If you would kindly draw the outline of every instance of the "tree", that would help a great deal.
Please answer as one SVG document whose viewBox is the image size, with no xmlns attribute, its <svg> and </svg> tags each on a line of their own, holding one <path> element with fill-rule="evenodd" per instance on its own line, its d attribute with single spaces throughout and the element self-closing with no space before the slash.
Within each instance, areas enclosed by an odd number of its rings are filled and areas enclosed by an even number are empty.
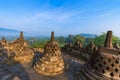
<svg viewBox="0 0 120 80">
<path fill-rule="evenodd" d="M 74 41 L 74 35 L 69 34 L 66 40 L 67 43 L 73 43 Z"/>
<path fill-rule="evenodd" d="M 98 36 L 94 39 L 94 43 L 98 46 L 104 46 L 104 44 L 106 37 L 106 33 L 101 34 L 100 36 Z M 112 42 L 113 44 L 118 43 L 120 46 L 120 39 L 114 35 L 112 35 Z"/>
<path fill-rule="evenodd" d="M 94 40 L 95 45 L 99 46 L 103 46 L 104 44 L 105 39 L 106 37 L 106 33 L 104 33 L 99 36 L 97 36 Z"/>
<path fill-rule="evenodd" d="M 84 42 L 83 46 L 87 46 L 91 41 L 94 42 L 94 38 L 86 38 Z"/>
<path fill-rule="evenodd" d="M 60 43 L 65 43 L 65 38 L 62 36 L 59 37 L 55 39 Z"/>
<path fill-rule="evenodd" d="M 75 35 L 74 38 L 74 43 L 77 41 L 79 41 L 83 44 L 85 40 L 85 38 L 79 35 Z"/>
</svg>

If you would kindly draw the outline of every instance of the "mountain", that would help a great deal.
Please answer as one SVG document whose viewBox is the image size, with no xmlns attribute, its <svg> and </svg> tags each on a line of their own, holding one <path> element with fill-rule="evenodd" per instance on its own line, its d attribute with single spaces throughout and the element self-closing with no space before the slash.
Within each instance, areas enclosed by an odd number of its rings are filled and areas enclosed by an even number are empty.
<svg viewBox="0 0 120 80">
<path fill-rule="evenodd" d="M 13 29 L 1 28 L 0 26 L 0 32 L 18 32 L 18 30 Z"/>
<path fill-rule="evenodd" d="M 5 37 L 15 37 L 20 34 L 18 33 L 21 31 L 13 29 L 1 28 L 0 26 L 0 38 L 4 36 Z"/>
<path fill-rule="evenodd" d="M 13 29 L 9 29 L 1 27 L 0 28 L 0 40 L 4 35 L 5 38 L 11 40 L 11 39 L 15 39 L 19 37 L 20 31 L 18 30 Z M 24 37 L 26 38 L 33 37 L 44 38 L 45 36 L 37 34 L 39 33 L 26 32 L 22 31 L 24 32 Z"/>
<path fill-rule="evenodd" d="M 86 38 L 94 38 L 98 35 L 94 34 L 89 34 L 81 33 L 80 35 Z"/>
</svg>

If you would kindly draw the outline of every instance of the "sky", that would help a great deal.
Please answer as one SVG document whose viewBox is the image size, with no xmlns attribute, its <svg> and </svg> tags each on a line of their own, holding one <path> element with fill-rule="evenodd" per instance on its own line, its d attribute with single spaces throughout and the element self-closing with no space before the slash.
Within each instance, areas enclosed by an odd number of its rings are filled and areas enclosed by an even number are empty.
<svg viewBox="0 0 120 80">
<path fill-rule="evenodd" d="M 54 31 L 56 35 L 61 35 L 76 34 L 83 33 L 100 34 L 109 30 L 112 30 L 115 35 L 120 36 L 120 0 L 0 0 L 0 27 L 11 29 L 14 29 L 26 32 L 44 35 L 49 35 L 51 31 Z"/>
</svg>

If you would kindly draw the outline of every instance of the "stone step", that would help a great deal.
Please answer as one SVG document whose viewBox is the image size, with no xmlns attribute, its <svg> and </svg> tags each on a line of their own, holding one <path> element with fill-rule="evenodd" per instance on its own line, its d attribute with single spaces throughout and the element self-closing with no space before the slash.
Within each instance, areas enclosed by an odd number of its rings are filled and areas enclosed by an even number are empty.
<svg viewBox="0 0 120 80">
<path fill-rule="evenodd" d="M 102 80 L 107 80 L 105 79 L 104 78 L 100 76 L 95 74 L 95 73 L 92 72 L 87 69 L 87 66 L 85 66 L 84 69 L 86 72 L 87 73 L 92 77 L 95 79 Z"/>
<path fill-rule="evenodd" d="M 11 73 L 7 74 L 6 74 L 0 79 L 3 80 L 13 80 L 11 79 L 15 76 Z"/>
<path fill-rule="evenodd" d="M 76 75 L 75 73 L 74 80 L 82 80 L 81 76 L 83 75 L 80 75 L 79 71 Z"/>
<path fill-rule="evenodd" d="M 7 69 L 3 68 L 0 68 L 0 72 L 5 71 Z"/>
<path fill-rule="evenodd" d="M 87 79 L 88 80 L 88 79 L 91 80 L 97 80 L 95 79 L 90 75 L 83 69 L 82 70 L 82 71 L 84 75 Z"/>
<path fill-rule="evenodd" d="M 112 77 L 111 79 L 108 77 L 102 76 L 104 75 L 99 75 L 98 72 L 94 72 L 95 74 L 101 76 L 99 77 L 103 77 L 105 80 L 112 80 Z"/>
<path fill-rule="evenodd" d="M 80 79 L 78 80 L 87 80 L 87 79 L 84 75 L 81 69 L 79 72 L 78 78 Z"/>
<path fill-rule="evenodd" d="M 100 80 L 112 80 L 110 78 L 103 75 L 101 75 L 97 72 L 91 70 L 91 71 L 88 70 L 92 69 L 90 65 L 88 65 L 83 69 L 85 70 L 92 76 L 97 79 Z M 88 68 L 88 66 L 89 66 L 89 67 Z"/>
</svg>

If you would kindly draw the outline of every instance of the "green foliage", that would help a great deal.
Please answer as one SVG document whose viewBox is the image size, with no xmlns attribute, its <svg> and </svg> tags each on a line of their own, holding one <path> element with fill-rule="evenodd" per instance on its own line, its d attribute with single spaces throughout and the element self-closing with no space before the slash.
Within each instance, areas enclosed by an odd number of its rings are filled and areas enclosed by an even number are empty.
<svg viewBox="0 0 120 80">
<path fill-rule="evenodd" d="M 69 34 L 67 38 L 66 39 L 66 43 L 74 43 L 74 35 Z"/>
<path fill-rule="evenodd" d="M 84 47 L 88 45 L 91 41 L 94 42 L 94 38 L 86 38 L 84 43 L 83 46 Z"/>
<path fill-rule="evenodd" d="M 72 43 L 73 44 L 77 41 L 79 41 L 83 44 L 85 40 L 85 38 L 79 35 L 74 35 L 76 36 L 69 34 L 67 38 L 66 39 L 66 43 Z"/>
<path fill-rule="evenodd" d="M 74 38 L 74 43 L 78 40 L 79 41 L 83 44 L 85 40 L 85 38 L 79 35 L 75 35 Z"/>
<path fill-rule="evenodd" d="M 57 37 L 54 39 L 58 42 L 60 47 L 64 47 L 64 44 L 67 43 L 72 43 L 73 44 L 78 40 L 82 43 L 84 47 L 88 45 L 91 41 L 94 42 L 95 45 L 98 46 L 103 46 L 105 41 L 106 35 L 106 33 L 104 33 L 100 35 L 95 37 L 96 38 L 85 38 L 80 35 L 73 35 L 69 34 L 67 37 L 59 36 L 61 37 Z M 44 47 L 47 42 L 48 40 L 49 42 L 49 38 L 42 39 L 36 38 L 38 39 L 32 39 L 32 43 L 29 42 L 32 47 L 39 48 L 44 48 Z M 119 38 L 114 35 L 112 36 L 113 44 L 117 42 L 120 46 L 120 38 Z M 28 41 L 30 41 L 29 39 Z"/>
<path fill-rule="evenodd" d="M 41 40 L 35 40 L 32 46 L 32 47 L 37 48 L 44 48 L 44 47 L 48 40 L 44 39 L 39 39 Z"/>
<path fill-rule="evenodd" d="M 94 38 L 86 38 L 85 41 L 84 45 L 82 46 L 84 46 L 88 45 L 91 41 L 94 42 L 95 45 L 98 46 L 104 46 L 104 44 L 106 37 L 106 33 L 102 33 L 101 35 L 97 36 Z M 114 35 L 112 37 L 113 44 L 117 43 L 116 42 L 120 45 L 120 38 L 119 38 Z"/>
<path fill-rule="evenodd" d="M 98 36 L 94 39 L 94 43 L 98 46 L 103 46 L 106 38 L 106 33 L 101 34 L 100 36 Z M 113 44 L 118 43 L 120 46 L 120 39 L 114 35 L 113 34 L 112 39 Z"/>
<path fill-rule="evenodd" d="M 106 34 L 104 33 L 100 35 L 95 38 L 94 41 L 95 45 L 99 46 L 103 46 L 104 45 L 105 37 L 106 39 Z"/>
</svg>

